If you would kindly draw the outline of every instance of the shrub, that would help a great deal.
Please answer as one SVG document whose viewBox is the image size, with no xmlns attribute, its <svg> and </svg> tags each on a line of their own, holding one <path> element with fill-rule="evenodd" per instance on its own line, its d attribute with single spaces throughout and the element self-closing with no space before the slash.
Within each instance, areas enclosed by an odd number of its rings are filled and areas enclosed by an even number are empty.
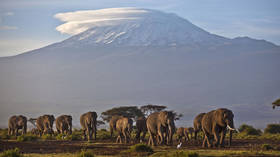
<svg viewBox="0 0 280 157">
<path fill-rule="evenodd" d="M 265 133 L 269 133 L 273 134 L 280 133 L 280 124 L 268 124 L 264 131 Z"/>
<path fill-rule="evenodd" d="M 239 127 L 239 131 L 247 135 L 258 135 L 258 136 L 262 134 L 261 130 L 257 129 L 256 129 L 252 126 L 244 124 L 243 124 Z"/>
<path fill-rule="evenodd" d="M 271 145 L 267 144 L 264 144 L 261 146 L 262 150 L 273 150 L 273 147 Z"/>
<path fill-rule="evenodd" d="M 171 152 L 161 152 L 153 154 L 151 157 L 163 157 L 161 156 L 168 157 L 199 157 L 199 154 L 195 152 L 185 151 L 173 151 Z"/>
<path fill-rule="evenodd" d="M 10 139 L 11 138 L 8 134 L 8 129 L 0 129 L 0 139 Z"/>
<path fill-rule="evenodd" d="M 14 148 L 16 149 L 7 150 L 0 154 L 0 157 L 23 157 L 22 153 L 21 155 L 18 148 Z"/>
<path fill-rule="evenodd" d="M 142 143 L 138 144 L 137 144 L 130 147 L 130 150 L 133 152 L 146 152 L 153 153 L 154 152 L 152 148 L 149 146 L 145 144 L 140 144 Z"/>
<path fill-rule="evenodd" d="M 86 150 L 82 150 L 78 155 L 77 157 L 94 157 L 94 155 L 92 151 Z"/>
<path fill-rule="evenodd" d="M 97 139 L 106 140 L 107 139 L 111 139 L 111 136 L 109 131 L 105 130 L 98 130 L 97 133 Z"/>
<path fill-rule="evenodd" d="M 33 135 L 31 135 L 25 134 L 27 135 L 22 135 L 17 137 L 17 141 L 23 142 L 24 141 L 36 141 L 37 140 L 37 136 Z"/>
<path fill-rule="evenodd" d="M 44 134 L 46 135 L 42 135 L 41 138 L 44 140 L 51 140 L 55 138 L 53 136 L 49 134 Z"/>
</svg>

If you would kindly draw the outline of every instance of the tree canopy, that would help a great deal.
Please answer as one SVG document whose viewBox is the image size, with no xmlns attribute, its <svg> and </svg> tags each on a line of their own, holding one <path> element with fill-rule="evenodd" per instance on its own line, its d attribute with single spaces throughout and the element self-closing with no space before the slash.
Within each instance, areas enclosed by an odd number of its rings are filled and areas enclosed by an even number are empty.
<svg viewBox="0 0 280 157">
<path fill-rule="evenodd" d="M 139 117 L 144 116 L 143 112 L 136 106 L 120 106 L 122 107 L 117 107 L 113 108 L 101 113 L 101 117 L 104 121 L 109 122 L 112 116 L 116 115 L 121 116 L 128 117 L 126 118 L 131 118 L 135 120 Z"/>
<path fill-rule="evenodd" d="M 275 109 L 275 106 L 280 106 L 280 99 L 275 100 L 272 104 L 273 106 L 273 109 Z"/>
<path fill-rule="evenodd" d="M 143 113 L 146 117 L 147 116 L 152 113 L 155 112 L 159 112 L 167 108 L 166 106 L 160 105 L 155 105 L 149 104 L 147 105 L 141 106 L 140 109 Z"/>
</svg>

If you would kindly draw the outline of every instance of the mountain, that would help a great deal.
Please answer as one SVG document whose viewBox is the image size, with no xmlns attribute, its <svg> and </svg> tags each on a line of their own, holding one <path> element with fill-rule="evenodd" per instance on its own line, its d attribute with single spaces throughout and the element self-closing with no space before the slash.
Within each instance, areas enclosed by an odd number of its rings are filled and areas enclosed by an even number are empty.
<svg viewBox="0 0 280 157">
<path fill-rule="evenodd" d="M 29 117 L 36 117 L 45 113 L 51 113 L 56 115 L 65 114 L 72 114 L 74 118 L 74 123 L 78 124 L 79 115 L 90 110 L 101 112 L 114 106 L 127 105 L 143 105 L 149 103 L 166 105 L 170 108 L 184 114 L 183 120 L 177 121 L 177 125 L 192 126 L 192 120 L 195 115 L 201 112 L 205 112 L 220 107 L 226 107 L 232 109 L 235 115 L 236 125 L 247 123 L 263 128 L 266 123 L 278 122 L 279 116 L 279 110 L 272 110 L 270 103 L 280 96 L 280 76 L 279 71 L 280 47 L 264 40 L 258 40 L 247 37 L 239 37 L 231 39 L 212 34 L 196 26 L 190 22 L 176 15 L 148 9 L 128 8 L 115 8 L 90 11 L 82 11 L 77 13 L 77 18 L 86 17 L 79 25 L 90 27 L 77 33 L 68 39 L 48 46 L 15 56 L 0 58 L 0 100 L 1 108 L 0 115 L 1 119 L 0 126 L 6 125 L 9 116 L 15 114 L 23 114 Z M 56 28 L 62 30 L 69 28 L 73 23 L 66 23 Z M 91 16 L 99 18 L 90 20 Z"/>
</svg>

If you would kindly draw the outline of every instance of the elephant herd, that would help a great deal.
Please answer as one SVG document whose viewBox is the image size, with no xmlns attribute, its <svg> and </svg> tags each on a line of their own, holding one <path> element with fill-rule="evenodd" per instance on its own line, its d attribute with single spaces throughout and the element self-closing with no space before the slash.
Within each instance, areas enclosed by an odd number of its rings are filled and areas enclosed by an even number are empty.
<svg viewBox="0 0 280 157">
<path fill-rule="evenodd" d="M 183 138 L 190 141 L 189 134 L 192 139 L 194 133 L 194 139 L 197 140 L 197 135 L 199 131 L 202 131 L 204 135 L 202 147 L 210 147 L 214 146 L 219 147 L 224 147 L 225 136 L 228 130 L 230 134 L 229 139 L 229 147 L 231 144 L 233 131 L 235 131 L 233 119 L 234 115 L 230 109 L 221 108 L 220 109 L 214 110 L 207 113 L 201 113 L 196 116 L 193 122 L 194 127 L 185 128 L 181 127 L 177 129 L 177 140 L 181 143 Z M 136 121 L 136 136 L 135 138 L 136 142 L 144 142 L 147 131 L 149 135 L 148 141 L 148 145 L 152 145 L 152 146 L 165 144 L 168 145 L 172 145 L 173 141 L 173 136 L 176 130 L 174 120 L 175 118 L 173 112 L 165 111 L 151 113 L 147 118 L 143 117 L 139 117 Z M 32 129 L 31 133 L 39 134 L 40 136 L 43 134 L 53 134 L 53 124 L 55 121 L 57 133 L 72 134 L 72 117 L 69 115 L 61 115 L 55 119 L 53 115 L 44 115 L 36 118 L 36 129 Z M 112 116 L 109 122 L 111 138 L 114 131 L 117 132 L 117 136 L 116 143 L 131 143 L 131 133 L 133 129 L 133 120 L 123 116 Z M 97 112 L 88 112 L 80 115 L 80 122 L 84 138 L 88 140 L 96 139 L 97 129 Z M 9 119 L 8 132 L 11 135 L 18 135 L 19 128 L 22 130 L 22 134 L 26 134 L 27 124 L 27 118 L 21 115 L 17 116 L 13 116 Z"/>
</svg>

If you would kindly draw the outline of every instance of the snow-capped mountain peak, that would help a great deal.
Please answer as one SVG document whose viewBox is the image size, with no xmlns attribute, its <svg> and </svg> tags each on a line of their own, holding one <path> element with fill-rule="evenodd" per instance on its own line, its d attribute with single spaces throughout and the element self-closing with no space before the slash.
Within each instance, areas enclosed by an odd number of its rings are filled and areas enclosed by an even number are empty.
<svg viewBox="0 0 280 157">
<path fill-rule="evenodd" d="M 166 13 L 159 11 L 147 9 L 131 8 L 113 8 L 109 9 L 105 9 L 70 13 L 57 14 L 56 17 L 68 22 L 56 28 L 58 31 L 71 33 L 81 31 L 81 32 L 68 39 L 63 42 L 64 46 L 70 45 L 74 46 L 87 45 L 100 45 L 135 46 L 154 46 L 187 45 L 195 45 L 205 43 L 224 43 L 225 38 L 213 35 L 194 25 L 187 20 L 180 17 L 174 14 Z"/>
</svg>

